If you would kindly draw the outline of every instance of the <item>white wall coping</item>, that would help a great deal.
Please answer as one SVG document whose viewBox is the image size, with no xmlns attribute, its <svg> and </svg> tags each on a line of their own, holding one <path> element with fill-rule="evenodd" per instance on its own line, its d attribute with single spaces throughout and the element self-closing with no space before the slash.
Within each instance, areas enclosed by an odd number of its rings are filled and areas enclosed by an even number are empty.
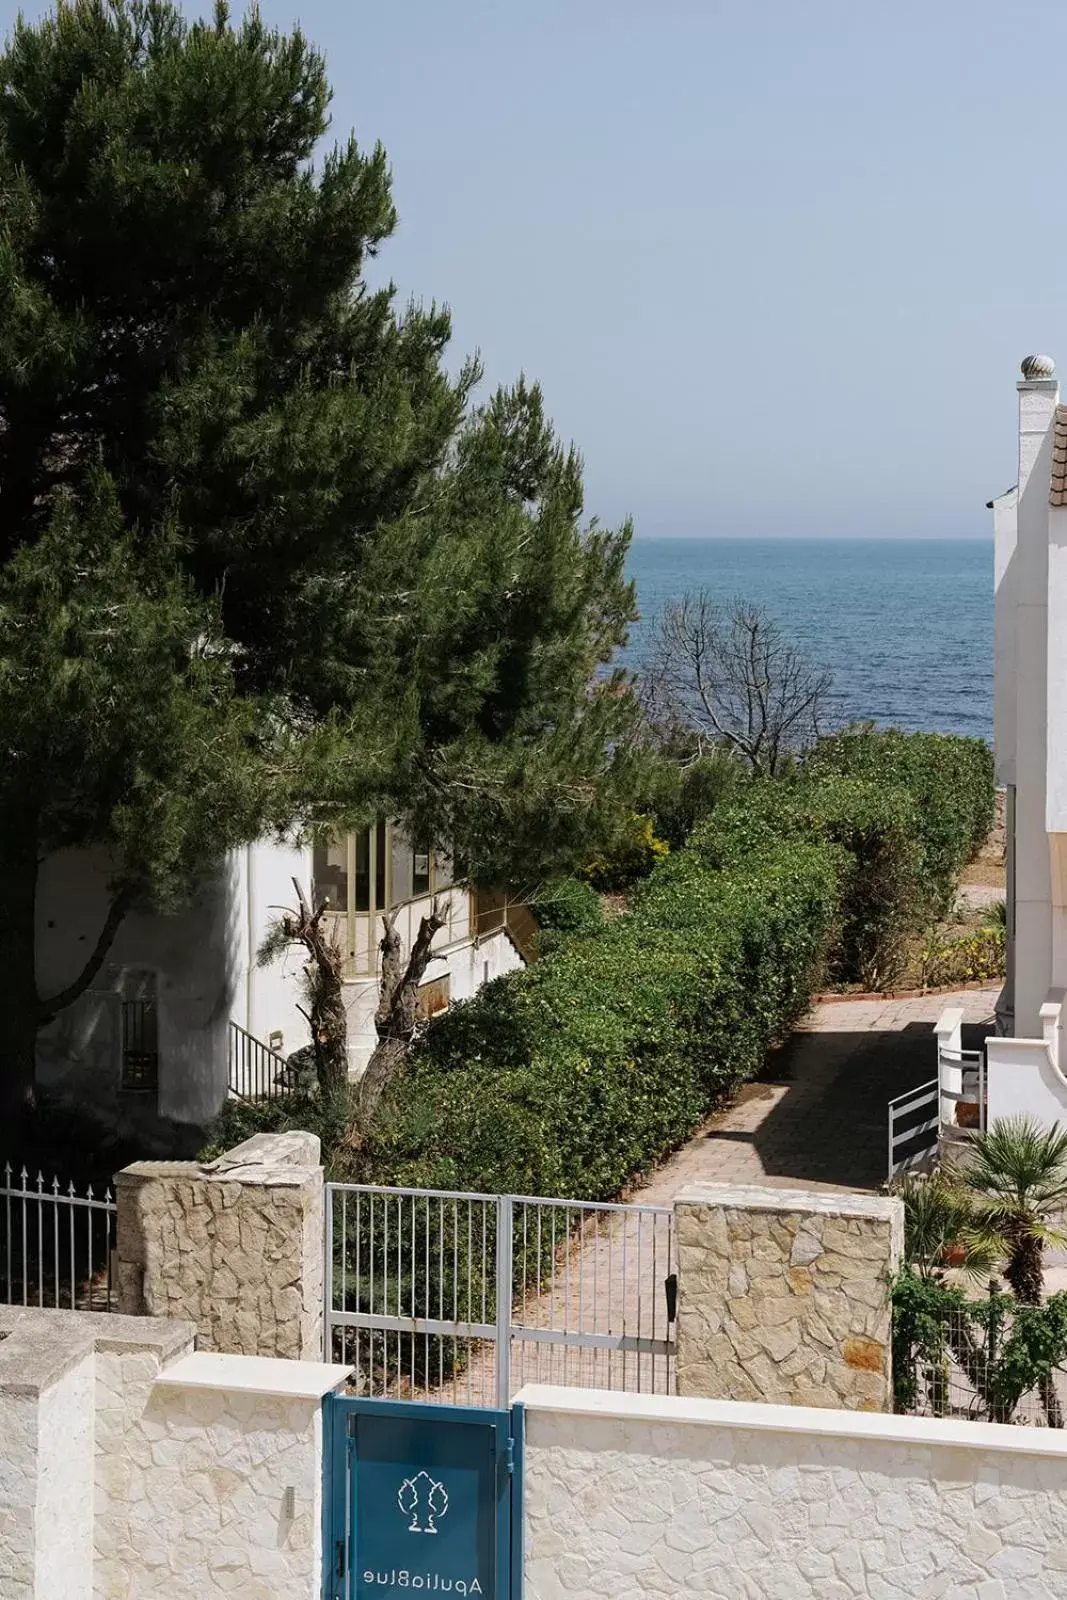
<svg viewBox="0 0 1067 1600">
<path fill-rule="evenodd" d="M 343 1387 L 351 1372 L 349 1366 L 278 1358 L 207 1352 L 193 1352 L 163 1369 L 155 1380 L 154 1387 L 235 1391 L 288 1398 L 318 1399 Z"/>
<path fill-rule="evenodd" d="M 667 1395 L 629 1394 L 532 1384 L 523 1387 L 513 1401 L 528 1413 L 553 1413 L 732 1429 L 826 1436 L 880 1443 L 899 1443 L 919 1447 L 990 1449 L 1029 1455 L 1067 1457 L 1067 1436 L 1057 1430 L 1026 1428 L 1005 1424 L 934 1419 L 877 1413 L 694 1398 Z"/>
</svg>

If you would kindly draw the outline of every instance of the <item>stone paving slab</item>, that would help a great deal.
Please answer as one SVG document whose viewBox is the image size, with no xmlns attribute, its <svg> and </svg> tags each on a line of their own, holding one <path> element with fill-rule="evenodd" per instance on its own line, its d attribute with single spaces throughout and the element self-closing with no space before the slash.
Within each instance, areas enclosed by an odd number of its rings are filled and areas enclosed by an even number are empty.
<svg viewBox="0 0 1067 1600">
<path fill-rule="evenodd" d="M 636 1203 L 670 1204 L 684 1186 L 702 1182 L 752 1183 L 788 1188 L 877 1191 L 886 1179 L 887 1101 L 937 1075 L 933 1026 L 946 1007 L 961 1006 L 966 1027 L 977 1035 L 990 1031 L 999 984 L 987 988 L 904 999 L 836 1001 L 816 1005 L 786 1046 L 772 1057 L 762 1078 L 741 1088 L 731 1106 L 715 1116 L 632 1197 Z"/>
</svg>

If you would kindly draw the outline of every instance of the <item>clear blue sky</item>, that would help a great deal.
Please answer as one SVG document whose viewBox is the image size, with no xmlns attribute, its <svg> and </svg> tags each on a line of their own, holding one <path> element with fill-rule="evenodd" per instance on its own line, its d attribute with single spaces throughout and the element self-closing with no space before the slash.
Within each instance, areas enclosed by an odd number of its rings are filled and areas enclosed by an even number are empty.
<svg viewBox="0 0 1067 1600">
<path fill-rule="evenodd" d="M 279 25 L 298 19 L 329 56 L 336 132 L 386 144 L 393 168 L 401 228 L 381 260 L 403 294 L 447 301 L 454 315 L 457 352 L 479 348 L 493 384 L 523 370 L 543 381 L 551 414 L 585 454 L 589 509 L 610 523 L 631 511 L 639 534 L 985 535 L 984 501 L 1014 481 L 1014 382 L 1024 353 L 1048 349 L 1067 375 L 1067 96 L 1067 4 L 1054 0 L 611 0 L 263 0 L 264 15 Z"/>
</svg>

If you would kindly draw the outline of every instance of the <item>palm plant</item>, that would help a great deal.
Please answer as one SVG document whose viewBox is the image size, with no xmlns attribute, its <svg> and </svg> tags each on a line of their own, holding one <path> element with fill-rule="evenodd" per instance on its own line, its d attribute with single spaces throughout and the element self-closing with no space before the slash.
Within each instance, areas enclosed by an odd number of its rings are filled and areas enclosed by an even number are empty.
<svg viewBox="0 0 1067 1600">
<path fill-rule="evenodd" d="M 985 1277 L 1005 1255 L 1005 1244 L 988 1228 L 977 1229 L 970 1194 L 946 1173 L 936 1172 L 929 1175 L 908 1174 L 893 1185 L 893 1193 L 903 1200 L 905 1222 L 904 1259 L 909 1269 L 925 1279 L 938 1279 L 947 1267 L 958 1268 L 969 1276 Z"/>
<path fill-rule="evenodd" d="M 969 1159 L 953 1175 L 967 1188 L 971 1202 L 975 1242 L 1002 1248 L 1008 1260 L 1003 1273 L 1020 1303 L 1035 1305 L 1041 1303 L 1044 1281 L 1044 1251 L 1047 1244 L 1067 1244 L 1067 1234 L 1053 1221 L 1067 1209 L 1067 1129 L 1045 1128 L 1025 1118 L 998 1120 L 974 1141 Z"/>
<path fill-rule="evenodd" d="M 1067 1245 L 1067 1233 L 1053 1221 L 1067 1209 L 1067 1129 L 1045 1127 L 1023 1117 L 999 1120 L 975 1141 L 970 1158 L 958 1173 L 972 1195 L 977 1236 L 1002 1242 L 1007 1260 L 1004 1275 L 1021 1305 L 1040 1305 L 1044 1286 L 1044 1253 L 1047 1244 Z M 1063 1428 L 1065 1419 L 1050 1370 L 1040 1380 L 1038 1388 L 1050 1427 Z"/>
</svg>

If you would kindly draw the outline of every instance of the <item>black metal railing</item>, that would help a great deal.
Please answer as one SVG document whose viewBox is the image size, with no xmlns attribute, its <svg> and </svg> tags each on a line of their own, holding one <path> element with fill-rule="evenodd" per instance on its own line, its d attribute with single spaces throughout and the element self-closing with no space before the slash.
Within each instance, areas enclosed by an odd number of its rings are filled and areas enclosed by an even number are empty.
<svg viewBox="0 0 1067 1600">
<path fill-rule="evenodd" d="M 293 1075 L 289 1068 L 285 1057 L 260 1041 L 232 1019 L 229 1026 L 228 1063 L 228 1088 L 231 1096 L 248 1101 L 282 1098 L 293 1091 Z"/>
</svg>

